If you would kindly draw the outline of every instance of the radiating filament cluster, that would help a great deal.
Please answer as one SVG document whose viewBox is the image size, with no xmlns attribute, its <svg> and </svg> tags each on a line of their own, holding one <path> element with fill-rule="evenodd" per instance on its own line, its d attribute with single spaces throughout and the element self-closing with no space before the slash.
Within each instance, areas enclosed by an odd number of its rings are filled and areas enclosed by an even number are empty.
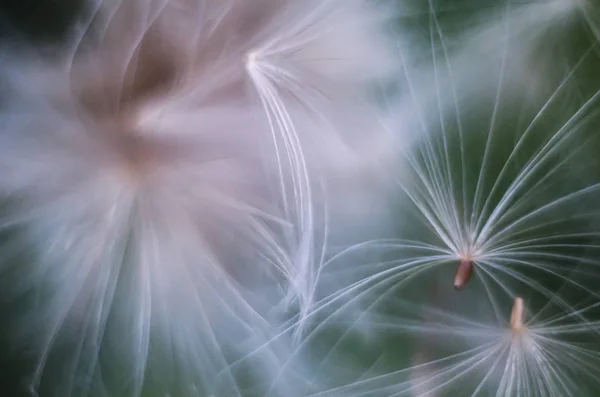
<svg viewBox="0 0 600 397">
<path fill-rule="evenodd" d="M 43 397 L 594 397 L 600 389 L 600 165 L 597 154 L 600 143 L 600 9 L 588 0 L 85 0 L 61 38 L 39 42 L 18 24 L 1 37 L 0 60 L 0 315 L 9 324 L 0 344 L 24 343 L 26 363 L 14 392 Z"/>
</svg>

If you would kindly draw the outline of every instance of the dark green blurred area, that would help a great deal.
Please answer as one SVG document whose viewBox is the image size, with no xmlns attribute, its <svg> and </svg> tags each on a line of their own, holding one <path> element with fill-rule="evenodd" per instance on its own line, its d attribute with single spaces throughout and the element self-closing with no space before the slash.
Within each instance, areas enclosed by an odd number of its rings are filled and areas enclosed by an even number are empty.
<svg viewBox="0 0 600 397">
<path fill-rule="evenodd" d="M 15 36 L 27 40 L 32 40 L 38 43 L 52 43 L 65 37 L 82 5 L 83 0 L 3 0 L 0 4 L 0 33 L 5 39 L 14 40 Z"/>
<path fill-rule="evenodd" d="M 53 45 L 65 38 L 83 4 L 82 0 L 1 0 L 0 5 L 0 48 L 10 48 L 16 45 Z M 18 327 L 14 320 L 22 316 L 29 305 L 24 304 L 22 300 L 15 300 L 13 295 L 5 293 L 7 288 L 1 288 L 0 293 L 0 395 L 9 397 L 32 396 L 28 389 L 29 377 L 35 368 L 34 357 L 34 347 L 14 343 L 20 338 L 15 338 L 15 331 Z M 8 275 L 5 270 L 0 273 L 0 278 L 9 278 L 19 276 L 12 273 Z M 30 334 L 35 335 L 35 330 L 27 330 Z M 1 284 L 6 287 L 5 283 Z"/>
</svg>

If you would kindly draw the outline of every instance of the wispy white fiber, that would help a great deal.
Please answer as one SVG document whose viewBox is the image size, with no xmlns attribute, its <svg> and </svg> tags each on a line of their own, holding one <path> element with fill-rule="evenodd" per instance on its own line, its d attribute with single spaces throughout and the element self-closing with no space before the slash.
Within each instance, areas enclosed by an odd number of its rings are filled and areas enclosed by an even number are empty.
<svg viewBox="0 0 600 397">
<path fill-rule="evenodd" d="M 274 382 L 280 353 L 277 320 L 286 311 L 296 311 L 294 324 L 280 334 L 298 340 L 313 306 L 329 228 L 326 212 L 341 202 L 341 195 L 326 196 L 328 186 L 346 190 L 345 206 L 353 193 L 364 195 L 365 172 L 375 162 L 387 136 L 371 97 L 377 86 L 390 77 L 396 62 L 385 32 L 386 15 L 366 1 L 211 0 L 91 1 L 61 53 L 51 59 L 29 55 L 2 67 L 11 100 L 3 105 L 0 139 L 0 193 L 7 204 L 0 221 L 2 228 L 22 231 L 6 244 L 28 254 L 29 288 L 45 291 L 39 306 L 40 348 L 39 365 L 31 381 L 32 390 L 43 390 L 44 379 L 58 373 L 60 397 L 87 395 L 101 389 L 138 396 L 146 386 L 169 390 L 169 381 L 160 381 L 157 372 L 184 388 L 193 383 L 196 395 L 247 396 L 230 364 L 246 354 L 262 356 L 252 373 L 266 385 Z M 274 383 L 267 392 L 290 397 L 291 379 L 281 391 Z M 116 368 L 102 358 L 108 353 Z"/>
</svg>

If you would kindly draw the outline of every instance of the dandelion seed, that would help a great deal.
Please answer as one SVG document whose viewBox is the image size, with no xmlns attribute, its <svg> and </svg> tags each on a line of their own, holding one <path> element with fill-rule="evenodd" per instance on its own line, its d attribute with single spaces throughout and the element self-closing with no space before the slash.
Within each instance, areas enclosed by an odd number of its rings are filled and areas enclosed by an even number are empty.
<svg viewBox="0 0 600 397">
<path fill-rule="evenodd" d="M 517 334 L 524 330 L 524 302 L 522 298 L 516 296 L 513 306 L 510 323 L 512 331 Z"/>
<path fill-rule="evenodd" d="M 352 382 L 333 389 L 313 394 L 313 396 L 361 396 L 412 397 L 421 395 L 440 397 L 460 395 L 467 396 L 495 396 L 522 395 L 527 396 L 592 395 L 599 385 L 596 374 L 600 359 L 595 338 L 599 329 L 597 316 L 598 300 L 588 300 L 576 305 L 576 311 L 563 311 L 561 301 L 567 298 L 566 290 L 557 292 L 552 301 L 542 302 L 544 298 L 534 293 L 535 299 L 542 298 L 539 308 L 532 310 L 526 324 L 524 319 L 525 301 L 520 297 L 513 297 L 511 302 L 501 291 L 501 287 L 490 287 L 477 278 L 472 281 L 469 289 L 460 294 L 455 294 L 445 280 L 446 274 L 440 274 L 432 284 L 432 274 L 419 277 L 419 289 L 427 284 L 440 287 L 428 292 L 429 299 L 424 302 L 397 296 L 374 308 L 371 318 L 373 329 L 389 340 L 391 334 L 395 335 L 397 349 L 391 349 L 389 344 L 380 347 L 381 361 L 388 363 L 387 367 L 380 368 L 376 366 Z M 419 361 L 393 359 L 394 354 L 407 353 L 407 347 Z M 390 368 L 392 361 L 397 366 Z"/>
<path fill-rule="evenodd" d="M 454 286 L 456 289 L 460 289 L 464 288 L 471 278 L 474 268 L 472 260 L 468 260 L 462 259 L 460 262 L 454 281 Z"/>
<path fill-rule="evenodd" d="M 559 82 L 551 88 L 521 92 L 514 90 L 521 77 L 519 69 L 531 59 L 523 47 L 534 48 L 540 29 L 551 29 L 553 23 L 572 11 L 574 3 L 558 2 L 548 9 L 540 4 L 521 6 L 507 3 L 493 23 L 479 29 L 481 34 L 470 41 L 468 47 L 450 50 L 447 36 L 431 2 L 428 26 L 432 56 L 425 63 L 430 65 L 429 73 L 417 73 L 408 67 L 404 70 L 408 95 L 412 101 L 414 119 L 400 120 L 402 128 L 419 128 L 423 135 L 414 148 L 405 151 L 405 171 L 398 177 L 403 196 L 399 199 L 402 222 L 402 240 L 396 245 L 398 258 L 389 268 L 376 270 L 388 276 L 391 271 L 400 280 L 439 265 L 459 266 L 453 277 L 455 287 L 460 290 L 469 282 L 476 267 L 477 276 L 502 285 L 510 278 L 552 295 L 537 277 L 549 277 L 556 283 L 573 283 L 570 272 L 592 272 L 600 264 L 593 258 L 580 259 L 580 253 L 598 251 L 598 230 L 588 222 L 573 220 L 598 217 L 597 208 L 592 203 L 600 192 L 597 176 L 582 177 L 593 163 L 592 154 L 586 150 L 595 140 L 592 124 L 597 115 L 594 109 L 600 96 L 600 85 L 589 85 L 582 98 L 574 99 L 570 91 L 577 83 L 577 74 L 584 68 L 597 63 L 590 47 L 583 49 Z M 497 64 L 488 68 L 479 66 L 488 59 L 474 54 L 487 49 L 491 39 L 497 44 L 495 53 Z M 537 6 L 547 14 L 530 30 L 524 27 Z M 473 86 L 471 72 L 480 73 L 485 84 Z M 423 247 L 422 258 L 416 255 L 406 246 Z M 585 282 L 578 287 L 593 294 L 593 287 Z M 383 285 L 385 281 L 373 275 L 372 284 Z"/>
</svg>

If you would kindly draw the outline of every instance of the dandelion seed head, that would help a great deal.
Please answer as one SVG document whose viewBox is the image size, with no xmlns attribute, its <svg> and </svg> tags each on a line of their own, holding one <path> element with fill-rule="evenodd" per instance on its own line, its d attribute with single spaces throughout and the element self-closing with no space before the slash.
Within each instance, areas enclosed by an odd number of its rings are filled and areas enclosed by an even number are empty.
<svg viewBox="0 0 600 397">
<path fill-rule="evenodd" d="M 4 246 L 29 254 L 32 271 L 27 277 L 28 290 L 44 290 L 45 298 L 34 326 L 45 330 L 39 338 L 37 368 L 31 379 L 32 388 L 43 390 L 53 377 L 65 380 L 53 391 L 62 397 L 81 396 L 103 388 L 138 397 L 146 387 L 164 388 L 178 376 L 181 384 L 193 384 L 197 394 L 238 396 L 246 395 L 233 368 L 252 367 L 252 377 L 272 395 L 287 396 L 302 377 L 279 373 L 288 350 L 287 337 L 298 343 L 317 300 L 316 288 L 328 246 L 322 236 L 333 234 L 342 240 L 352 233 L 329 227 L 328 206 L 339 207 L 344 190 L 360 192 L 376 163 L 377 151 L 386 139 L 370 90 L 388 76 L 396 62 L 388 46 L 382 14 L 365 1 L 320 1 L 260 0 L 256 2 L 187 0 L 137 1 L 91 1 L 61 52 L 50 59 L 35 54 L 1 66 L 12 77 L 6 82 L 14 97 L 2 110 L 3 129 L 0 133 L 0 193 L 10 209 L 0 215 L 0 227 L 23 232 Z M 119 364 L 108 368 L 104 357 L 112 357 Z M 292 324 L 281 318 L 291 310 Z M 156 380 L 148 373 L 165 373 Z M 163 370 L 158 362 L 171 364 Z"/>
</svg>

